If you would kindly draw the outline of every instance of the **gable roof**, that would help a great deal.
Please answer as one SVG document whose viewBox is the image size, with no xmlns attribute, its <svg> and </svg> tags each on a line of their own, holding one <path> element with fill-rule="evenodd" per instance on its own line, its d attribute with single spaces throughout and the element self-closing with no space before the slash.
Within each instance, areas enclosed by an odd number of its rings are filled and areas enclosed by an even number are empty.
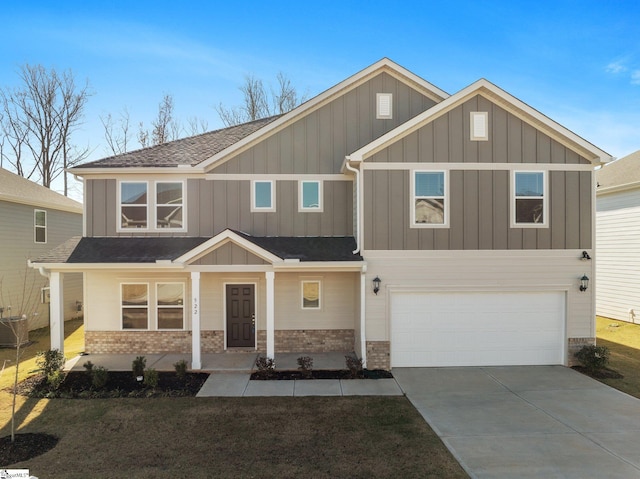
<svg viewBox="0 0 640 479">
<path fill-rule="evenodd" d="M 1 168 L 0 169 L 0 200 L 15 203 L 44 208 L 82 214 L 83 210 L 82 204 L 41 185 Z"/>
<path fill-rule="evenodd" d="M 193 167 L 258 130 L 282 116 L 278 115 L 201 134 L 137 150 L 91 162 L 70 169 L 75 173 L 80 173 L 95 168 L 107 168 L 166 167 L 189 166 Z"/>
<path fill-rule="evenodd" d="M 638 151 L 605 165 L 596 171 L 597 189 L 598 193 L 614 190 L 619 190 L 637 187 L 640 187 L 640 149 Z"/>
<path fill-rule="evenodd" d="M 593 163 L 597 165 L 611 161 L 612 157 L 607 153 L 505 91 L 485 79 L 480 79 L 446 99 L 349 155 L 344 160 L 359 162 L 364 160 L 439 117 L 445 114 L 472 97 L 478 94 L 482 95 L 524 121 L 532 125 L 560 143 L 577 152 Z"/>
</svg>

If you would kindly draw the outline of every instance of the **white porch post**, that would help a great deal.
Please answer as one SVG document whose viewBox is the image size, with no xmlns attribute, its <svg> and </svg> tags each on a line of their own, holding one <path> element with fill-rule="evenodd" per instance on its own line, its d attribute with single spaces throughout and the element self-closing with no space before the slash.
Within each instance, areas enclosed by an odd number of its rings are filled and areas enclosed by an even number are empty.
<svg viewBox="0 0 640 479">
<path fill-rule="evenodd" d="M 363 367 L 367 367 L 367 357 L 366 334 L 366 270 L 362 270 L 360 277 L 360 337 L 361 343 L 360 347 L 361 351 L 361 356 Z"/>
<path fill-rule="evenodd" d="M 50 348 L 58 350 L 63 353 L 64 351 L 64 312 L 63 289 L 63 277 L 61 272 L 51 272 L 49 277 L 50 297 Z"/>
<path fill-rule="evenodd" d="M 197 370 L 202 369 L 201 356 L 201 335 L 200 312 L 200 272 L 191 272 L 191 292 L 192 314 L 192 359 L 191 363 L 192 369 Z"/>
<path fill-rule="evenodd" d="M 275 323 L 274 304 L 275 304 L 274 297 L 274 279 L 275 273 L 271 271 L 265 273 L 266 279 L 266 341 L 267 357 L 273 359 L 275 355 L 274 338 Z"/>
</svg>

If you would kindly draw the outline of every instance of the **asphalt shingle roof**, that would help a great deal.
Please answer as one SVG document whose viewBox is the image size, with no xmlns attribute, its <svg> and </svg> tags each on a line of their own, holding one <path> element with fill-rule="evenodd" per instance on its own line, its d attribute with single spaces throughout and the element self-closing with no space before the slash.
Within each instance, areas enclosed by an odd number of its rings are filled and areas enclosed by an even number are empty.
<svg viewBox="0 0 640 479">
<path fill-rule="evenodd" d="M 281 116 L 279 115 L 209 132 L 126 153 L 79 165 L 78 168 L 106 168 L 139 167 L 174 167 L 180 165 L 194 166 L 202 162 L 253 133 Z"/>
<path fill-rule="evenodd" d="M 640 150 L 627 156 L 612 162 L 604 166 L 596 171 L 596 178 L 599 189 L 623 185 L 638 182 L 640 182 Z"/>
</svg>

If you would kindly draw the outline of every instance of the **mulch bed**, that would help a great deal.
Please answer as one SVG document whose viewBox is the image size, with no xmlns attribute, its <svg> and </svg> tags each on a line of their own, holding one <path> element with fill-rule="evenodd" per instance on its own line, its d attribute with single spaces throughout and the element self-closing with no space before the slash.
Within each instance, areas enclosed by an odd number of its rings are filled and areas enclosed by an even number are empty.
<svg viewBox="0 0 640 479">
<path fill-rule="evenodd" d="M 67 373 L 63 381 L 55 391 L 51 391 L 42 375 L 34 376 L 20 383 L 17 393 L 32 397 L 63 398 L 79 398 L 83 399 L 98 398 L 137 397 L 184 397 L 195 396 L 208 377 L 209 373 L 187 373 L 184 379 L 179 378 L 175 372 L 158 372 L 158 385 L 153 388 L 135 380 L 131 371 L 109 371 L 106 385 L 102 388 L 97 389 L 92 386 L 90 375 L 83 371 L 72 371 Z"/>
<path fill-rule="evenodd" d="M 364 369 L 359 377 L 354 378 L 352 374 L 349 370 L 312 370 L 305 374 L 305 373 L 299 370 L 281 370 L 258 372 L 251 373 L 250 380 L 286 380 L 309 379 L 374 379 L 393 378 L 392 372 L 384 370 L 370 370 Z"/>
<path fill-rule="evenodd" d="M 4 468 L 12 464 L 29 460 L 46 452 L 55 447 L 59 439 L 55 436 L 42 433 L 22 433 L 15 435 L 15 441 L 11 443 L 11 436 L 7 436 L 0 438 L 0 467 Z"/>
<path fill-rule="evenodd" d="M 618 372 L 607 368 L 593 370 L 586 368 L 583 366 L 572 366 L 572 370 L 573 369 L 581 373 L 591 377 L 595 379 L 622 379 L 624 376 Z"/>
</svg>

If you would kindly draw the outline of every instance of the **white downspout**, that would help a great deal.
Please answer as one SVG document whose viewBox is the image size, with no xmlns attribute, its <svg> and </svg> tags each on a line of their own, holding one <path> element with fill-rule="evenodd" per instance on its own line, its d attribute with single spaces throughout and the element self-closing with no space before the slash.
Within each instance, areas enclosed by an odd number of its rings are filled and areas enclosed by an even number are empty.
<svg viewBox="0 0 640 479">
<path fill-rule="evenodd" d="M 345 165 L 346 169 L 354 173 L 356 177 L 355 179 L 356 214 L 356 249 L 351 253 L 356 254 L 360 252 L 361 225 L 360 216 L 361 212 L 360 203 L 360 193 L 359 189 L 360 177 L 360 170 L 349 165 L 350 157 L 347 156 L 345 159 Z"/>
</svg>

